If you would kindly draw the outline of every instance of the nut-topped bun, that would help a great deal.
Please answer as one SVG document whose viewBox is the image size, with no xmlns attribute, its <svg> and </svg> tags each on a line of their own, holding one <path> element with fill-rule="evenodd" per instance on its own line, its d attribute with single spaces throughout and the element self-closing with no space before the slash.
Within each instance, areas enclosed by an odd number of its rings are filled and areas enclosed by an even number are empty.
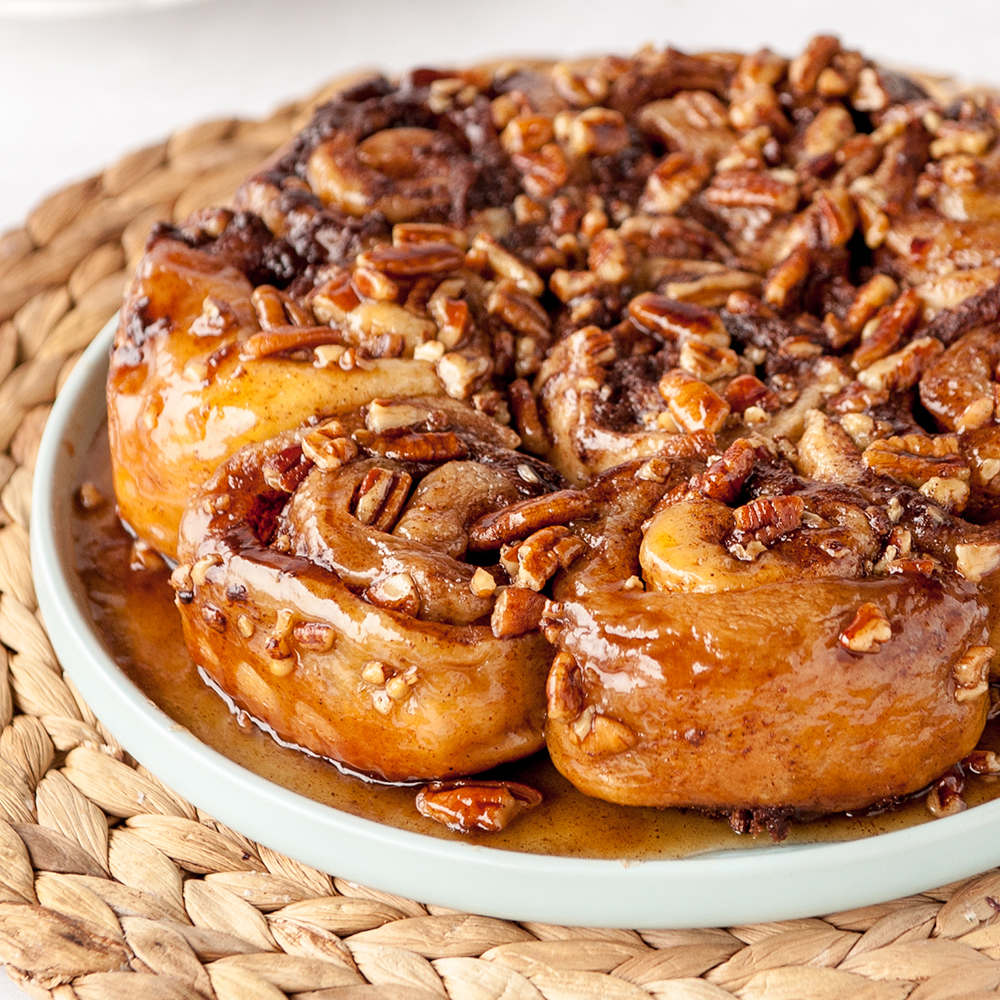
<svg viewBox="0 0 1000 1000">
<path fill-rule="evenodd" d="M 395 82 L 377 76 L 339 94 L 221 210 L 155 232 L 123 309 L 107 390 L 116 485 L 121 514 L 142 539 L 181 561 L 174 578 L 191 654 L 226 690 L 284 737 L 379 777 L 449 778 L 532 752 L 542 739 L 542 675 L 548 673 L 546 738 L 555 764 L 583 791 L 619 802 L 778 814 L 853 809 L 915 793 L 974 751 L 987 717 L 1000 561 L 1000 237 L 1000 102 L 985 94 L 936 99 L 920 85 L 821 35 L 790 61 L 769 52 L 690 55 L 670 49 L 556 64 L 518 63 L 459 71 L 417 70 Z M 488 784 L 497 814 L 514 814 L 533 796 Z M 429 792 L 452 808 L 475 798 L 468 785 Z"/>
<path fill-rule="evenodd" d="M 172 575 L 186 638 L 195 659 L 219 685 L 282 737 L 365 773 L 394 781 L 471 774 L 536 751 L 542 744 L 545 681 L 551 654 L 537 627 L 543 600 L 509 585 L 500 565 L 468 563 L 470 527 L 483 516 L 560 485 L 558 474 L 540 462 L 509 450 L 517 435 L 467 407 L 447 399 L 406 398 L 382 403 L 241 449 L 212 479 L 187 510 L 181 526 L 179 564 Z M 526 596 L 534 606 L 519 617 L 515 612 Z"/>
</svg>

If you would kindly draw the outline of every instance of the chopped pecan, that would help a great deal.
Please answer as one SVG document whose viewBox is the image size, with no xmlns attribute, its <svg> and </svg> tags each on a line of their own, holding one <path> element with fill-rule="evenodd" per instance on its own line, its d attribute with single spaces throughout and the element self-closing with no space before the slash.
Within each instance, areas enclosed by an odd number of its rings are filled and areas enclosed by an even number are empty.
<svg viewBox="0 0 1000 1000">
<path fill-rule="evenodd" d="M 527 114 L 514 116 L 506 123 L 500 136 L 501 145 L 511 154 L 535 152 L 553 139 L 553 123 L 550 117 L 537 114 Z"/>
<path fill-rule="evenodd" d="M 514 425 L 526 449 L 536 455 L 544 455 L 551 446 L 549 436 L 542 422 L 538 409 L 537 400 L 526 379 L 520 378 L 513 381 L 508 387 L 508 394 Z"/>
<path fill-rule="evenodd" d="M 739 370 L 739 357 L 733 349 L 720 347 L 696 337 L 690 337 L 682 344 L 679 360 L 679 366 L 702 381 L 710 382 L 735 373 Z"/>
<path fill-rule="evenodd" d="M 681 303 L 714 308 L 722 307 L 733 292 L 756 292 L 760 286 L 760 277 L 750 271 L 714 266 L 702 268 L 701 273 L 663 282 L 661 288 L 664 295 Z"/>
<path fill-rule="evenodd" d="M 450 243 L 463 250 L 467 247 L 467 237 L 463 230 L 455 227 L 436 223 L 416 222 L 396 223 L 392 230 L 392 241 L 394 245 L 399 246 L 410 244 L 439 244 L 443 242 Z"/>
<path fill-rule="evenodd" d="M 468 351 L 451 351 L 443 354 L 437 362 L 436 371 L 449 396 L 456 399 L 466 399 L 478 389 L 493 369 L 493 363 L 488 357 Z"/>
<path fill-rule="evenodd" d="M 768 126 L 788 124 L 781 110 L 775 86 L 786 73 L 787 60 L 765 49 L 743 56 L 731 83 L 730 94 L 731 100 L 729 117 L 737 128 L 748 131 L 760 127 L 766 127 L 769 135 L 771 130 Z"/>
<path fill-rule="evenodd" d="M 399 285 L 394 281 L 387 274 L 369 267 L 360 266 L 355 268 L 353 275 L 354 286 L 363 297 L 380 301 L 393 301 L 398 298 L 400 291 Z"/>
<path fill-rule="evenodd" d="M 990 750 L 977 749 L 968 754 L 961 762 L 962 768 L 972 774 L 994 776 L 1000 774 L 1000 754 Z"/>
<path fill-rule="evenodd" d="M 764 298 L 767 303 L 777 309 L 783 309 L 789 304 L 793 295 L 805 281 L 810 271 L 811 255 L 808 246 L 798 245 L 788 255 L 776 264 L 769 274 L 764 289 Z"/>
<path fill-rule="evenodd" d="M 402 400 L 389 398 L 373 400 L 365 409 L 365 426 L 369 430 L 379 434 L 400 428 L 414 428 L 422 426 L 428 430 L 442 430 L 448 427 L 448 419 L 442 411 L 429 409 Z"/>
<path fill-rule="evenodd" d="M 955 544 L 956 569 L 967 579 L 977 583 L 1000 568 L 1000 543 L 992 542 L 971 542 Z"/>
<path fill-rule="evenodd" d="M 472 779 L 430 782 L 417 793 L 416 808 L 424 816 L 458 832 L 465 833 L 480 832 L 495 833 L 504 829 L 521 813 L 542 803 L 542 795 L 532 787 L 516 782 Z"/>
<path fill-rule="evenodd" d="M 738 138 L 730 124 L 726 106 L 713 94 L 703 91 L 681 92 L 670 98 L 654 101 L 644 106 L 638 114 L 638 124 L 641 130 L 658 138 L 669 148 L 678 148 L 709 164 L 730 150 Z"/>
<path fill-rule="evenodd" d="M 312 316 L 308 309 L 297 302 L 289 295 L 270 285 L 258 285 L 250 295 L 261 329 L 266 331 L 289 326 L 306 326 L 312 323 Z"/>
<path fill-rule="evenodd" d="M 310 620 L 296 622 L 293 628 L 293 637 L 296 643 L 304 649 L 316 652 L 327 652 L 333 647 L 335 639 L 335 629 L 330 625 L 319 621 Z"/>
<path fill-rule="evenodd" d="M 539 626 L 546 607 L 546 599 L 534 590 L 524 587 L 511 586 L 500 588 L 491 617 L 491 630 L 496 638 L 512 638 L 535 631 Z"/>
<path fill-rule="evenodd" d="M 590 705 L 571 726 L 572 732 L 586 754 L 596 757 L 607 756 L 625 751 L 634 746 L 638 740 L 637 734 L 624 722 L 598 712 Z"/>
<path fill-rule="evenodd" d="M 930 155 L 937 159 L 960 154 L 971 156 L 979 156 L 987 150 L 996 135 L 995 129 L 986 123 L 945 119 L 940 122 L 935 131 L 935 137 L 930 146 Z"/>
<path fill-rule="evenodd" d="M 821 74 L 828 66 L 833 58 L 840 50 L 839 40 L 833 35 L 817 35 L 810 40 L 804 51 L 788 65 L 788 80 L 793 91 L 798 95 L 806 95 L 812 93 L 816 87 Z"/>
<path fill-rule="evenodd" d="M 334 470 L 354 458 L 358 453 L 358 447 L 347 435 L 345 429 L 340 421 L 333 419 L 325 422 L 308 431 L 303 437 L 301 444 L 303 454 L 318 467 L 325 470 Z"/>
<path fill-rule="evenodd" d="M 261 470 L 262 478 L 269 487 L 277 491 L 292 494 L 308 472 L 312 464 L 311 460 L 304 456 L 300 446 L 290 446 L 269 454 L 262 464 Z"/>
<path fill-rule="evenodd" d="M 730 504 L 735 501 L 756 463 L 757 459 L 756 451 L 752 444 L 745 439 L 741 438 L 733 442 L 720 457 L 702 473 L 692 479 L 689 485 L 691 489 L 710 499 Z"/>
<path fill-rule="evenodd" d="M 287 676 L 295 669 L 295 660 L 292 655 L 293 651 L 292 640 L 296 621 L 294 612 L 287 608 L 281 608 L 277 612 L 273 628 L 264 642 L 264 649 L 270 660 L 269 666 L 272 673 L 276 676 Z"/>
<path fill-rule="evenodd" d="M 88 480 L 81 485 L 77 492 L 77 500 L 81 508 L 86 511 L 91 511 L 99 509 L 106 502 L 106 498 L 101 490 L 93 482 Z"/>
<path fill-rule="evenodd" d="M 390 574 L 379 578 L 366 589 L 363 597 L 371 603 L 416 618 L 420 612 L 421 602 L 415 582 L 409 574 L 404 572 Z"/>
<path fill-rule="evenodd" d="M 516 546 L 517 573 L 513 583 L 520 587 L 526 587 L 534 591 L 540 591 L 557 570 L 568 568 L 587 546 L 564 525 L 553 525 L 534 532 Z"/>
<path fill-rule="evenodd" d="M 964 432 L 971 431 L 992 423 L 995 411 L 995 369 L 1000 352 L 995 331 L 988 326 L 971 331 L 947 348 L 922 377 L 920 385 L 920 397 L 923 404 L 939 423 L 950 429 Z"/>
<path fill-rule="evenodd" d="M 711 168 L 707 163 L 694 159 L 686 153 L 676 152 L 665 157 L 649 175 L 640 204 L 642 210 L 654 213 L 674 214 L 695 194 L 701 189 L 711 174 Z"/>
<path fill-rule="evenodd" d="M 755 376 L 747 373 L 734 378 L 724 390 L 723 395 L 733 412 L 743 414 L 750 406 L 757 406 L 766 411 L 773 410 L 780 406 L 777 394 Z"/>
<path fill-rule="evenodd" d="M 964 779 L 956 769 L 943 776 L 933 783 L 925 800 L 928 811 L 937 818 L 954 815 L 963 811 L 968 807 L 963 795 L 965 784 Z"/>
<path fill-rule="evenodd" d="M 509 326 L 520 333 L 532 336 L 543 342 L 548 340 L 550 323 L 548 315 L 537 299 L 525 293 L 510 281 L 503 280 L 497 283 L 487 301 L 487 309 L 490 314 L 499 316 Z"/>
<path fill-rule="evenodd" d="M 608 92 L 607 80 L 598 74 L 578 69 L 571 63 L 563 61 L 555 64 L 551 71 L 552 82 L 558 94 L 575 107 L 586 107 L 604 100 Z"/>
<path fill-rule="evenodd" d="M 919 321 L 922 313 L 922 303 L 914 290 L 908 289 L 899 296 L 891 306 L 884 307 L 878 314 L 863 330 L 861 342 L 851 359 L 855 370 L 861 370 L 895 350 L 905 336 L 913 330 Z"/>
<path fill-rule="evenodd" d="M 961 478 L 932 476 L 919 487 L 920 492 L 946 510 L 957 513 L 963 511 L 969 501 L 970 489 L 968 481 Z"/>
<path fill-rule="evenodd" d="M 630 277 L 631 269 L 626 242 L 618 231 L 604 230 L 593 239 L 588 254 L 588 265 L 600 281 L 612 284 L 622 284 Z"/>
<path fill-rule="evenodd" d="M 932 337 L 922 337 L 913 340 L 903 348 L 873 363 L 858 372 L 857 380 L 870 389 L 894 392 L 904 391 L 916 384 L 924 370 L 944 349 L 940 341 Z"/>
<path fill-rule="evenodd" d="M 361 300 L 354 288 L 350 272 L 343 269 L 318 286 L 309 296 L 309 303 L 317 319 L 323 322 L 342 322 L 350 312 L 360 304 Z"/>
<path fill-rule="evenodd" d="M 487 233 L 480 232 L 473 241 L 470 253 L 474 256 L 481 253 L 489 267 L 500 277 L 508 279 L 530 296 L 539 297 L 544 290 L 544 284 L 538 273 L 513 254 L 508 251 Z"/>
<path fill-rule="evenodd" d="M 453 348 L 462 342 L 472 325 L 471 311 L 467 302 L 461 297 L 465 289 L 465 281 L 461 278 L 449 278 L 439 284 L 429 298 L 427 305 L 428 312 L 438 327 L 438 339 L 445 348 Z"/>
<path fill-rule="evenodd" d="M 870 319 L 884 306 L 896 297 L 899 291 L 897 283 L 889 276 L 884 274 L 877 274 L 860 287 L 855 294 L 844 320 L 848 329 L 858 335 Z"/>
<path fill-rule="evenodd" d="M 839 641 L 846 649 L 856 653 L 868 653 L 877 651 L 880 645 L 890 640 L 892 636 L 891 624 L 878 607 L 872 603 L 866 601 L 858 608 L 854 617 L 839 635 Z"/>
<path fill-rule="evenodd" d="M 689 433 L 700 431 L 716 432 L 720 429 L 730 411 L 729 404 L 709 386 L 681 369 L 673 369 L 662 376 L 658 384 L 659 390 L 667 404 L 669 412 L 680 428 Z"/>
<path fill-rule="evenodd" d="M 849 112 L 841 104 L 830 104 L 820 109 L 805 130 L 802 140 L 802 152 L 807 158 L 812 159 L 833 153 L 844 143 L 855 134 L 855 127 Z"/>
<path fill-rule="evenodd" d="M 554 658 L 547 680 L 546 689 L 548 718 L 555 720 L 569 720 L 577 718 L 584 708 L 584 695 L 580 670 L 574 658 L 568 652 L 560 651 Z"/>
<path fill-rule="evenodd" d="M 878 207 L 877 203 L 871 198 L 861 194 L 855 194 L 854 198 L 860 221 L 866 245 L 871 249 L 877 249 L 885 243 L 890 230 L 890 223 L 888 215 Z"/>
<path fill-rule="evenodd" d="M 973 700 L 985 694 L 988 688 L 990 664 L 995 654 L 994 648 L 987 645 L 970 646 L 958 660 L 952 671 L 956 685 L 955 694 L 956 701 L 961 702 Z"/>
<path fill-rule="evenodd" d="M 572 271 L 560 268 L 554 271 L 549 280 L 551 290 L 562 302 L 566 303 L 595 291 L 599 283 L 597 276 L 592 271 Z"/>
<path fill-rule="evenodd" d="M 497 586 L 497 582 L 494 576 L 489 571 L 482 567 L 478 567 L 470 580 L 470 590 L 476 597 L 485 597 L 495 592 Z"/>
<path fill-rule="evenodd" d="M 570 151 L 577 156 L 607 156 L 615 154 L 625 147 L 629 141 L 628 127 L 621 112 L 601 107 L 590 107 L 576 115 L 570 122 L 567 135 Z"/>
</svg>

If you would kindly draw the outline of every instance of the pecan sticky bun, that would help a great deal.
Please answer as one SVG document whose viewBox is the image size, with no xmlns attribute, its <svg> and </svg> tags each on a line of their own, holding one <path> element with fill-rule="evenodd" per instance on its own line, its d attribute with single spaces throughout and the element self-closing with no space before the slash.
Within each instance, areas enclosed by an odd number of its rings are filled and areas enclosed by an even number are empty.
<svg viewBox="0 0 1000 1000">
<path fill-rule="evenodd" d="M 363 773 L 391 780 L 430 779 L 419 808 L 457 830 L 494 829 L 538 801 L 523 785 L 464 777 L 546 747 L 558 769 L 583 792 L 625 804 L 689 806 L 751 818 L 848 810 L 894 801 L 950 776 L 927 800 L 949 812 L 961 770 L 982 771 L 979 743 L 989 712 L 1000 558 L 1000 236 L 1000 104 L 988 94 L 943 97 L 822 35 L 797 57 L 645 50 L 633 56 L 373 78 L 339 94 L 237 194 L 233 209 L 201 212 L 180 227 L 159 226 L 125 300 L 107 389 L 115 479 L 121 515 L 140 538 L 179 562 L 172 578 L 192 657 L 239 704 L 287 739 Z"/>
</svg>

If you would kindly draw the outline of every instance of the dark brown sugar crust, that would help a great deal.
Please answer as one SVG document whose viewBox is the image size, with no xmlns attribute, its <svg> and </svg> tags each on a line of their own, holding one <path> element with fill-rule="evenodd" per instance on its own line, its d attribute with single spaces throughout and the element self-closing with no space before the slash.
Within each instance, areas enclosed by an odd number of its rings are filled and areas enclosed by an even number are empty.
<svg viewBox="0 0 1000 1000">
<path fill-rule="evenodd" d="M 137 533 L 170 554 L 191 485 L 215 478 L 190 502 L 180 538 L 184 622 L 195 657 L 209 653 L 237 699 L 267 719 L 266 690 L 323 673 L 312 648 L 308 667 L 270 669 L 266 648 L 293 649 L 339 609 L 352 622 L 368 604 L 405 629 L 448 628 L 399 546 L 423 509 L 420 482 L 455 483 L 454 538 L 420 524 L 421 540 L 473 587 L 483 614 L 454 628 L 481 628 L 498 644 L 531 637 L 534 679 L 519 678 L 525 706 L 514 754 L 545 738 L 556 765 L 584 791 L 627 803 L 749 810 L 757 817 L 858 808 L 916 792 L 973 752 L 989 711 L 995 571 L 1000 564 L 1000 429 L 996 423 L 1000 332 L 1000 106 L 986 94 L 936 100 L 920 85 L 821 35 L 792 61 L 768 52 L 689 55 L 670 49 L 566 63 L 414 71 L 395 82 L 375 76 L 326 102 L 296 139 L 238 191 L 234 210 L 203 211 L 181 226 L 157 228 L 124 307 L 108 389 L 120 506 Z M 223 517 L 256 455 L 278 510 L 314 504 L 320 479 L 368 483 L 340 512 L 380 533 L 362 584 L 327 559 L 324 602 L 282 604 L 263 570 L 217 546 L 204 511 Z M 379 659 L 362 685 L 372 731 L 398 732 L 404 713 L 425 707 L 421 679 L 385 686 L 410 668 Z M 482 448 L 469 448 L 471 422 L 501 436 L 505 470 L 533 484 L 530 497 L 486 486 Z M 263 544 L 272 568 L 291 552 L 317 570 L 298 518 L 278 514 Z M 243 573 L 263 588 L 251 639 L 219 602 Z M 295 472 L 276 468 L 267 438 L 295 434 Z M 138 456 L 160 492 L 157 506 L 146 503 Z M 256 681 L 236 677 L 235 662 L 254 666 Z M 464 772 L 435 763 L 421 778 Z M 352 652 L 342 669 L 367 669 Z"/>
</svg>

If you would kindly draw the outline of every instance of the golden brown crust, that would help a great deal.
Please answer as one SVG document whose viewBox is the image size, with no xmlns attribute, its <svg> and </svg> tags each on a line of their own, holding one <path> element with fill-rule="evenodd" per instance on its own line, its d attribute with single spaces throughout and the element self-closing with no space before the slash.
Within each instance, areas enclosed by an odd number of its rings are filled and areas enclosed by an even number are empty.
<svg viewBox="0 0 1000 1000">
<path fill-rule="evenodd" d="M 407 617 L 405 630 L 489 628 L 491 643 L 551 662 L 548 737 L 555 762 L 581 789 L 621 801 L 726 808 L 845 809 L 913 791 L 973 750 L 986 716 L 993 616 L 986 611 L 1000 559 L 1000 442 L 996 412 L 1000 352 L 999 105 L 991 95 L 940 97 L 821 35 L 792 61 L 767 52 L 690 55 L 670 49 L 570 63 L 516 64 L 365 79 L 321 107 L 300 135 L 239 190 L 235 212 L 204 213 L 180 229 L 159 229 L 125 302 L 108 386 L 118 504 L 139 535 L 170 555 L 187 493 L 223 461 L 252 479 L 277 433 L 303 439 L 337 413 L 348 429 L 301 462 L 338 461 L 337 481 L 294 465 L 267 473 L 289 487 L 280 506 L 293 557 L 322 570 L 339 606 Z M 292 710 L 265 705 L 278 682 L 244 684 L 233 673 L 253 643 L 212 623 L 218 584 L 247 559 L 238 552 L 207 569 L 204 594 L 182 608 L 195 655 L 285 734 Z M 423 496 L 473 458 L 448 422 L 467 428 L 474 413 L 482 436 L 522 456 L 536 487 L 522 498 L 500 489 L 474 517 Z M 368 757 L 318 709 L 293 738 L 372 773 L 444 776 L 482 765 L 484 757 L 416 749 L 399 736 Z M 442 425 L 387 434 L 354 425 L 387 408 L 383 397 L 437 398 L 449 415 Z M 451 525 L 461 540 L 437 583 L 430 557 L 399 582 L 400 551 L 434 523 Z M 344 662 L 305 650 L 300 683 L 344 699 L 362 647 Z M 187 513 L 180 555 L 188 567 L 218 551 L 196 505 L 228 494 L 220 473 Z M 493 651 L 476 669 L 524 685 L 506 652 Z M 258 624 L 273 631 L 281 611 L 266 586 Z M 367 483 L 378 509 L 340 508 Z M 766 607 L 779 637 L 764 654 Z M 499 721 L 493 737 L 524 731 L 512 718 Z"/>
</svg>

